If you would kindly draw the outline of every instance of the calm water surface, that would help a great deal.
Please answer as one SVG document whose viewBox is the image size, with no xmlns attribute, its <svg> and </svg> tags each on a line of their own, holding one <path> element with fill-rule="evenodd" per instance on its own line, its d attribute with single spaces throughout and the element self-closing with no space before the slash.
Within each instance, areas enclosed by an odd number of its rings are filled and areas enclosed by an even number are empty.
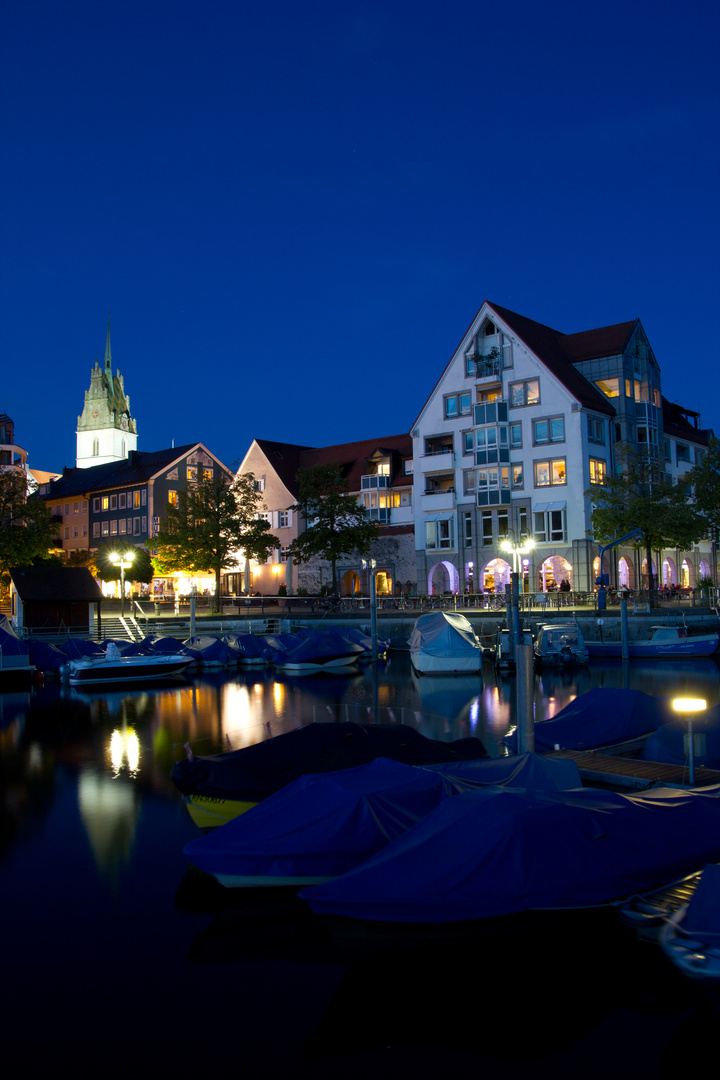
<svg viewBox="0 0 720 1080">
<path fill-rule="evenodd" d="M 203 675 L 165 689 L 91 695 L 50 684 L 27 694 L 0 694 L 0 898 L 3 913 L 2 994 L 6 1041 L 18 1075 L 67 1066 L 75 1076 L 113 1077 L 135 1072 L 188 1077 L 229 1070 L 258 1077 L 422 1077 L 460 1067 L 485 1076 L 627 1076 L 652 1069 L 656 1076 L 674 1075 L 716 1040 L 719 1020 L 702 996 L 678 976 L 657 950 L 622 932 L 582 933 L 570 925 L 559 937 L 350 960 L 293 895 L 228 894 L 191 872 L 181 848 L 197 834 L 169 778 L 186 741 L 199 753 L 244 746 L 319 719 L 409 723 L 433 738 L 450 739 L 476 734 L 494 756 L 514 719 L 513 682 L 487 668 L 483 678 L 416 679 L 406 653 L 392 653 L 390 661 L 356 675 L 283 678 L 273 673 Z M 552 717 L 576 696 L 595 686 L 629 686 L 654 694 L 699 696 L 720 704 L 720 667 L 710 660 L 625 667 L 608 663 L 573 675 L 536 675 L 536 718 Z"/>
</svg>

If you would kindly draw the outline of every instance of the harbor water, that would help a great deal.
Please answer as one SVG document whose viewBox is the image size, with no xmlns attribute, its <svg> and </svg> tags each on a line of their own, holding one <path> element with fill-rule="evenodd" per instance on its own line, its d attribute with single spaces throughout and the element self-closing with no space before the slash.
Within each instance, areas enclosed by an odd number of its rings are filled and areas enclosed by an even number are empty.
<svg viewBox="0 0 720 1080">
<path fill-rule="evenodd" d="M 0 694 L 0 898 L 3 921 L 1 984 L 9 1075 L 41 1075 L 65 1069 L 77 1077 L 228 1075 L 262 1077 L 423 1077 L 461 1068 L 488 1077 L 673 1075 L 714 1054 L 719 1019 L 710 1000 L 673 970 L 657 947 L 640 942 L 618 922 L 585 923 L 572 917 L 516 940 L 481 940 L 349 955 L 291 891 L 230 893 L 191 870 L 182 849 L 197 833 L 169 776 L 174 762 L 185 755 L 246 746 L 316 720 L 410 724 L 430 737 L 446 740 L 476 735 L 492 756 L 502 753 L 501 739 L 515 722 L 514 682 L 487 665 L 482 677 L 416 678 L 406 652 L 392 652 L 388 660 L 347 675 L 285 676 L 272 671 L 203 673 L 157 688 L 84 694 L 52 682 L 28 692 Z M 535 675 L 535 719 L 551 718 L 578 695 L 596 686 L 627 686 L 656 695 L 704 697 L 709 706 L 720 703 L 720 667 L 712 659 L 625 665 L 611 661 L 572 673 L 547 672 Z"/>
</svg>

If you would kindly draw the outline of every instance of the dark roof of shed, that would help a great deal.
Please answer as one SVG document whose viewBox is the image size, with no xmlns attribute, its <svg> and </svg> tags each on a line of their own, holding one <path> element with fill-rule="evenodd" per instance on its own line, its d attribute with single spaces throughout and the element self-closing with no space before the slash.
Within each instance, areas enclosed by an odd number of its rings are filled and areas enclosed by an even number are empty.
<svg viewBox="0 0 720 1080">
<path fill-rule="evenodd" d="M 87 567 L 18 567 L 10 569 L 11 579 L 23 602 L 35 600 L 100 602 L 104 597 L 100 588 Z"/>
<path fill-rule="evenodd" d="M 671 403 L 663 396 L 662 400 L 663 414 L 663 428 L 666 435 L 697 443 L 703 446 L 707 446 L 713 434 L 712 429 L 703 429 L 696 427 L 690 418 L 699 421 L 700 413 L 685 408 L 677 403 Z"/>
</svg>

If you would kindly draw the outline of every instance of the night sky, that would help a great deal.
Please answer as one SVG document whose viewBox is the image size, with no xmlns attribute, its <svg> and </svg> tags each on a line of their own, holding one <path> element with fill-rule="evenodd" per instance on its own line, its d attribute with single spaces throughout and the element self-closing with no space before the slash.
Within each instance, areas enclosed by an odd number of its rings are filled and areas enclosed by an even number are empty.
<svg viewBox="0 0 720 1080">
<path fill-rule="evenodd" d="M 9 413 L 32 468 L 59 469 L 75 462 L 75 429 L 95 359 L 102 361 L 110 310 L 113 364 L 124 376 L 143 451 L 201 440 L 228 465 L 243 457 L 253 437 L 322 445 L 407 431 L 484 298 L 568 333 L 640 317 L 661 367 L 665 397 L 702 412 L 702 424 L 720 430 L 717 386 L 719 6 L 706 0 L 669 3 L 420 0 L 104 1 L 17 0 L 5 6 L 0 27 L 1 366 L 0 411 Z"/>
</svg>

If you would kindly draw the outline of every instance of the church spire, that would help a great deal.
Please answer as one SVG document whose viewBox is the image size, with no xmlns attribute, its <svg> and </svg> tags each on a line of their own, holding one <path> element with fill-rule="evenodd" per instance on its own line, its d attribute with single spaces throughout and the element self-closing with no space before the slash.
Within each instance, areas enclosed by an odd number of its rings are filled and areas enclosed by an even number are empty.
<svg viewBox="0 0 720 1080">
<path fill-rule="evenodd" d="M 105 372 L 109 375 L 111 375 L 112 369 L 111 348 L 110 333 L 110 315 L 108 311 L 108 317 L 106 341 L 104 364 Z"/>
</svg>

